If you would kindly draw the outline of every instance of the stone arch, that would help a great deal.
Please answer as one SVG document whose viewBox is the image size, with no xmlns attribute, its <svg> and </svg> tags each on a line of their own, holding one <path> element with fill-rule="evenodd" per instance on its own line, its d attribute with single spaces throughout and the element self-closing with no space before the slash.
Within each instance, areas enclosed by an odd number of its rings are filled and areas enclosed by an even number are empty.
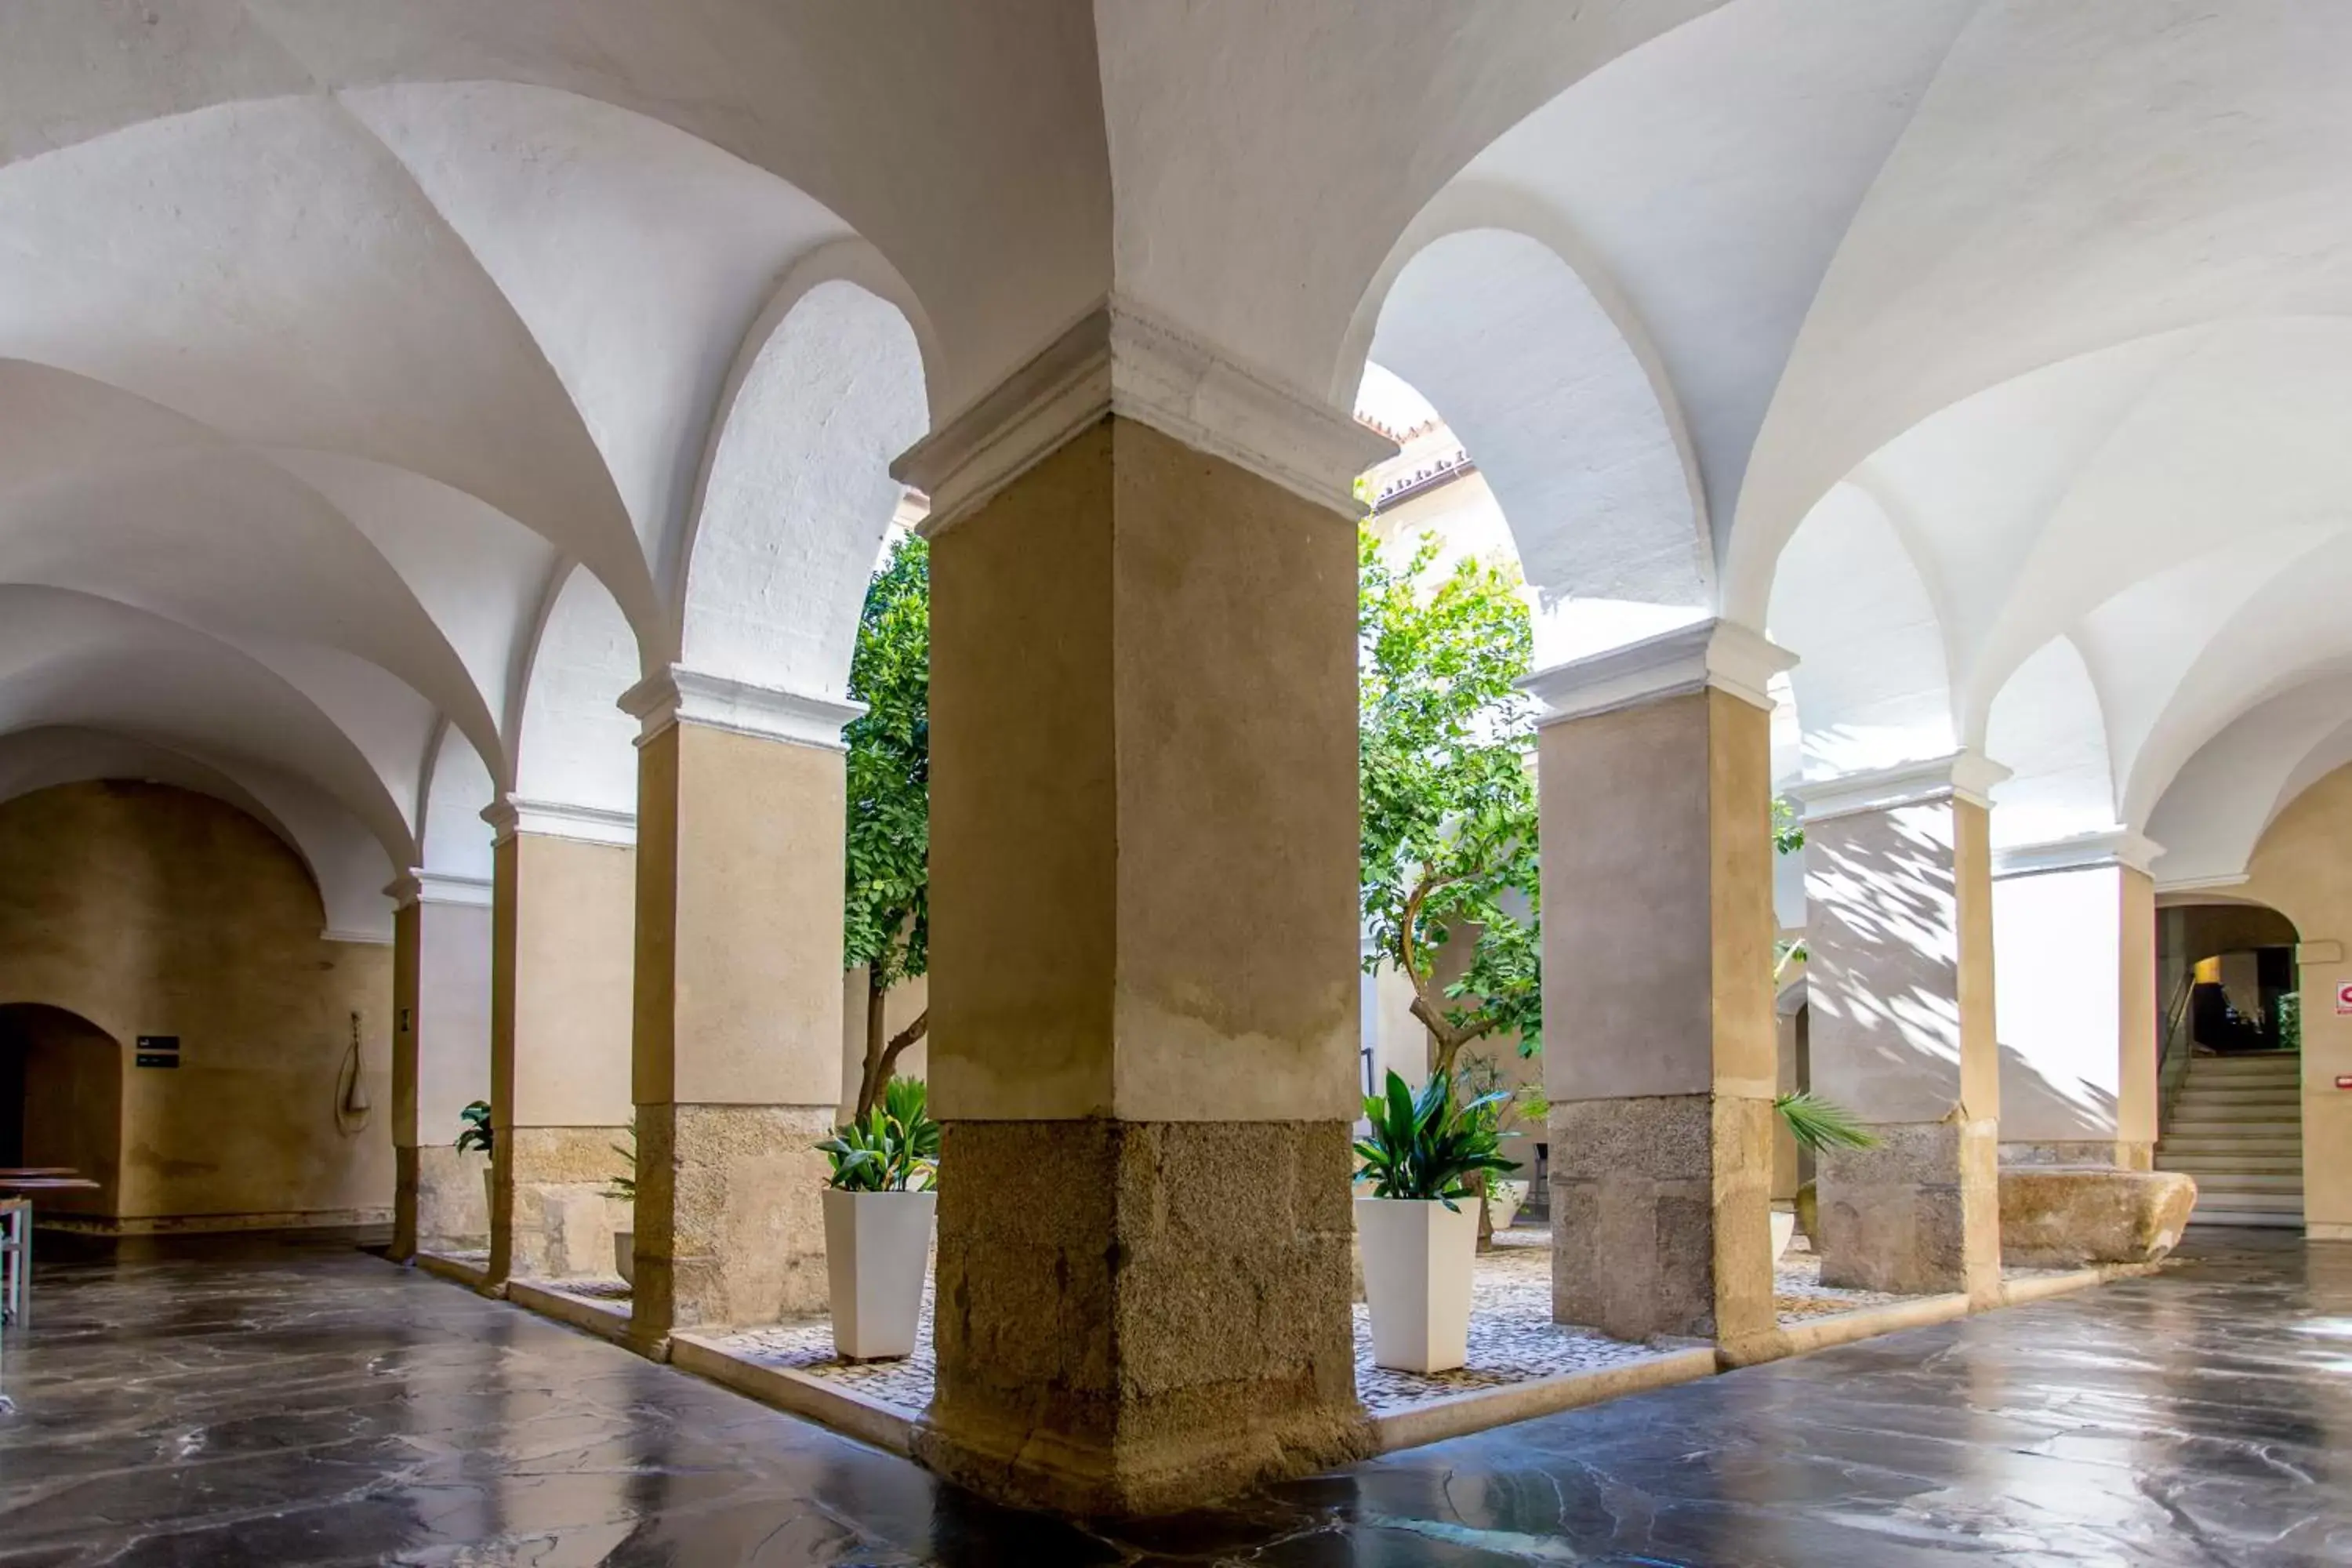
<svg viewBox="0 0 2352 1568">
<path fill-rule="evenodd" d="M 1950 659 L 1944 616 L 1933 585 L 1893 513 L 1870 489 L 1850 483 L 1838 486 L 1815 507 L 1780 556 L 1774 580 L 1768 626 L 1771 639 L 1800 658 L 1790 677 L 1802 731 L 1802 773 L 1806 778 L 1825 778 L 1950 754 L 1957 743 Z"/>
<path fill-rule="evenodd" d="M 99 1184 L 98 1190 L 60 1191 L 39 1195 L 38 1207 L 47 1215 L 111 1216 L 117 1211 L 121 1173 L 123 1064 L 121 1041 L 77 1012 L 40 1001 L 0 1000 L 0 1166 L 62 1166 Z"/>
<path fill-rule="evenodd" d="M 1705 617 L 1715 597 L 1705 502 L 1672 396 L 1637 347 L 1638 328 L 1608 289 L 1548 244 L 1516 227 L 1471 226 L 1438 235 L 1411 255 L 1379 295 L 1367 356 L 1412 385 L 1441 413 L 1480 468 L 1509 522 L 1528 580 L 1539 597 L 1536 660 L 1545 666 L 1622 645 Z"/>
<path fill-rule="evenodd" d="M 1990 704 L 1983 738 L 1984 750 L 2011 773 L 1990 790 L 1995 845 L 2036 843 L 2107 829 L 2117 823 L 2117 806 L 2102 700 L 2089 668 L 2073 639 L 2060 635 L 2029 656 L 2003 684 Z"/>
<path fill-rule="evenodd" d="M 814 698 L 838 699 L 845 689 L 857 616 L 886 531 L 907 495 L 888 467 L 929 428 L 923 329 L 907 294 L 866 247 L 835 246 L 787 279 L 746 343 L 717 422 L 692 519 L 669 574 L 678 628 L 677 662 L 703 675 Z"/>
<path fill-rule="evenodd" d="M 639 642 L 615 598 L 593 573 L 574 564 L 558 569 L 522 679 L 514 795 L 518 801 L 560 805 L 601 816 L 617 826 L 634 816 L 636 798 L 635 722 L 619 709 L 619 699 L 635 682 L 641 660 Z"/>
</svg>

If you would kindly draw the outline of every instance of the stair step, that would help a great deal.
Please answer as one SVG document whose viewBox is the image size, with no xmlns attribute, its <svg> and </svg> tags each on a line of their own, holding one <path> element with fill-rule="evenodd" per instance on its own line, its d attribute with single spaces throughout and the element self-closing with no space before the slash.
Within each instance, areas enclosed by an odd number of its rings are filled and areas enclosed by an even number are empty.
<svg viewBox="0 0 2352 1568">
<path fill-rule="evenodd" d="M 2298 1187 L 2283 1191 L 2255 1190 L 2232 1190 L 2214 1195 L 2211 1207 L 2242 1212 L 2288 1212 L 2301 1214 L 2304 1205 L 2304 1194 Z M 2200 1207 L 2207 1206 L 2200 1194 Z"/>
<path fill-rule="evenodd" d="M 2207 1211 L 2201 1205 L 2191 1214 L 2189 1223 L 2191 1226 L 2215 1226 L 2302 1229 L 2304 1222 L 2300 1209 L 2292 1214 L 2226 1210 Z"/>
<path fill-rule="evenodd" d="M 2194 1173 L 2200 1194 L 2289 1193 L 2299 1194 L 2305 1190 L 2301 1172 L 2220 1172 Z"/>
<path fill-rule="evenodd" d="M 2177 1129 L 2182 1131 L 2208 1128 L 2225 1132 L 2243 1129 L 2270 1129 L 2284 1136 L 2299 1139 L 2301 1118 L 2269 1108 L 2224 1108 L 2198 1110 L 2178 1113 L 2164 1129 L 2168 1134 Z"/>
<path fill-rule="evenodd" d="M 2206 1104 L 2231 1105 L 2261 1104 L 2292 1105 L 2301 1099 L 2300 1086 L 2290 1082 L 2276 1085 L 2243 1086 L 2232 1084 L 2216 1085 L 2192 1081 L 2177 1099 L 2176 1105 Z"/>
<path fill-rule="evenodd" d="M 2196 1174 L 2200 1169 L 2221 1170 L 2277 1170 L 2300 1171 L 2304 1166 L 2298 1151 L 2264 1145 L 2225 1145 L 2210 1147 L 2200 1144 L 2191 1147 L 2159 1146 L 2153 1164 L 2159 1169 L 2181 1169 Z"/>
<path fill-rule="evenodd" d="M 2200 1058 L 2191 1060 L 2187 1076 L 2192 1080 L 2259 1081 L 2273 1079 L 2292 1079 L 2301 1076 L 2301 1059 L 2299 1055 L 2284 1054 L 2276 1056 L 2255 1058 Z"/>
</svg>

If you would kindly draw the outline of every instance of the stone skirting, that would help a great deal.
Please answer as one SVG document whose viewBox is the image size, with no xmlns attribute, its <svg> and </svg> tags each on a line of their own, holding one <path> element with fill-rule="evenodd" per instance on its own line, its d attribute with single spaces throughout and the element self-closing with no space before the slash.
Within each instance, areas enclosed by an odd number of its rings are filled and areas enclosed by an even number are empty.
<svg viewBox="0 0 2352 1568">
<path fill-rule="evenodd" d="M 1775 1318 L 1768 1224 L 1772 1112 L 1769 1100 L 1720 1094 L 1555 1101 L 1549 1120 L 1552 1195 L 1554 1317 L 1634 1342 L 1663 1335 L 1738 1340 L 1770 1331 Z"/>
<path fill-rule="evenodd" d="M 938 1260 L 937 1395 L 913 1441 L 916 1455 L 948 1478 L 999 1498 L 1078 1514 L 1139 1514 L 1189 1506 L 1267 1480 L 1309 1473 L 1369 1454 L 1372 1439 L 1354 1390 L 1349 1289 L 1350 1127 L 1343 1121 L 1131 1122 L 1091 1121 L 951 1121 L 945 1127 Z"/>
<path fill-rule="evenodd" d="M 835 1106 L 644 1105 L 638 1114 L 638 1185 L 633 1337 L 650 1343 L 680 1328 L 709 1329 L 762 1323 L 826 1310 L 829 1300 L 821 1196 L 829 1165 L 814 1146 L 835 1129 Z"/>
<path fill-rule="evenodd" d="M 393 1257 L 404 1260 L 423 1252 L 446 1253 L 487 1250 L 490 1234 L 488 1157 L 444 1145 L 396 1148 L 396 1185 Z"/>
<path fill-rule="evenodd" d="M 494 1162 L 493 1228 L 488 1280 L 496 1287 L 513 1278 L 543 1279 L 605 1275 L 613 1269 L 613 1233 L 630 1228 L 629 1205 L 606 1192 L 614 1179 L 627 1173 L 627 1163 L 615 1149 L 628 1146 L 626 1126 L 500 1128 Z"/>
<path fill-rule="evenodd" d="M 1987 1121 L 1872 1124 L 1879 1144 L 1871 1149 L 1826 1151 L 1821 1155 L 1817 1185 L 1824 1284 L 1913 1295 L 1960 1292 L 1981 1303 L 1992 1300 L 2000 1287 L 1999 1187 L 1997 1123 Z"/>
</svg>

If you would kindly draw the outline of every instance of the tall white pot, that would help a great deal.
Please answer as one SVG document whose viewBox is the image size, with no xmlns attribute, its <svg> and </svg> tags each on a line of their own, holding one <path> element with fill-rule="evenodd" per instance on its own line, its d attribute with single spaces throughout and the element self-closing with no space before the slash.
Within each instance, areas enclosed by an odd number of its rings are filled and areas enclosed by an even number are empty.
<svg viewBox="0 0 2352 1568">
<path fill-rule="evenodd" d="M 937 1197 L 930 1192 L 854 1192 L 827 1188 L 823 1194 L 834 1340 L 837 1354 L 854 1361 L 904 1357 L 915 1349 L 923 1285 Z"/>
<path fill-rule="evenodd" d="M 1465 1202 L 1451 1212 L 1439 1201 L 1359 1198 L 1356 1205 L 1376 1365 L 1395 1370 L 1429 1373 L 1457 1368 L 1465 1363 L 1478 1226 L 1475 1204 Z"/>
</svg>

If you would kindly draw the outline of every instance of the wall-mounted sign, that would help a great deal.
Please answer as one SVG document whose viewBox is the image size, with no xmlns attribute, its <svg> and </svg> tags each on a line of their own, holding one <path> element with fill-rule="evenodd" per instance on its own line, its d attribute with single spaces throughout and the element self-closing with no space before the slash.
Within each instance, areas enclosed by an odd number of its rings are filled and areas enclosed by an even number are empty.
<svg viewBox="0 0 2352 1568">
<path fill-rule="evenodd" d="M 2335 1087 L 2340 1090 L 2352 1090 L 2352 1075 L 2337 1075 L 2335 1080 Z"/>
<path fill-rule="evenodd" d="M 2335 994 L 2336 1014 L 2340 1016 L 2352 1015 L 2352 980 L 2337 984 Z"/>
<path fill-rule="evenodd" d="M 141 1035 L 135 1039 L 134 1066 L 141 1068 L 176 1068 L 180 1064 L 180 1037 L 175 1036 L 153 1036 Z"/>
</svg>

